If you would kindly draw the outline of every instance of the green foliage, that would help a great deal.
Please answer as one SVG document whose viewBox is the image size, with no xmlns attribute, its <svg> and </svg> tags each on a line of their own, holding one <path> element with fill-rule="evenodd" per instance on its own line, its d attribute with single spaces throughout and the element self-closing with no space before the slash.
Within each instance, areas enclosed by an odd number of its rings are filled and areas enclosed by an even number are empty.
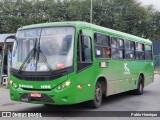
<svg viewBox="0 0 160 120">
<path fill-rule="evenodd" d="M 0 33 L 10 33 L 15 32 L 20 27 L 26 25 L 39 23 L 61 21 L 83 21 L 90 22 L 90 8 L 91 0 L 0 0 Z M 151 6 L 143 6 L 135 0 L 93 0 L 93 23 L 99 25 L 117 30 L 128 33 L 133 34 L 137 36 L 144 37 L 152 39 L 160 39 L 160 12 L 153 10 Z"/>
</svg>

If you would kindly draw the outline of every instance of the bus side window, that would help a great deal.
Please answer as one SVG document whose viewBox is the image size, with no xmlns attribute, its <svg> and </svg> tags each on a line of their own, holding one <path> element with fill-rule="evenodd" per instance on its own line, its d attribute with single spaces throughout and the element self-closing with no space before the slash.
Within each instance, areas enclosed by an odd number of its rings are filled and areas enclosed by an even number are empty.
<svg viewBox="0 0 160 120">
<path fill-rule="evenodd" d="M 88 62 L 91 61 L 92 61 L 91 48 L 91 41 L 90 37 L 87 36 L 83 36 L 81 40 L 82 48 L 82 52 L 81 50 L 82 54 L 82 61 L 83 61 L 87 62 L 88 60 Z"/>
<path fill-rule="evenodd" d="M 145 56 L 144 48 L 144 44 L 138 43 L 136 43 L 136 59 L 139 60 L 144 60 Z"/>
<path fill-rule="evenodd" d="M 89 66 L 93 64 L 92 49 L 91 44 L 92 46 L 91 42 L 91 38 L 88 36 L 80 36 L 78 41 L 77 48 L 77 71 L 80 71 Z"/>
<path fill-rule="evenodd" d="M 115 59 L 124 59 L 124 40 L 120 38 L 114 37 L 112 37 L 111 42 L 112 51 L 111 49 L 112 53 L 112 58 Z"/>
<path fill-rule="evenodd" d="M 125 45 L 124 43 L 125 49 L 125 59 L 129 60 L 133 60 L 135 57 L 135 48 L 134 50 L 135 43 L 132 41 L 126 40 L 124 41 Z"/>
<path fill-rule="evenodd" d="M 104 59 L 109 58 L 107 59 L 111 58 L 111 54 L 110 43 L 110 37 L 106 35 L 98 33 L 95 33 L 94 36 L 94 40 L 95 50 L 95 54 L 96 58 L 100 59 Z"/>
<path fill-rule="evenodd" d="M 80 55 L 81 57 L 80 50 L 80 41 L 78 39 L 77 48 L 77 60 L 79 63 L 80 59 Z"/>
<path fill-rule="evenodd" d="M 145 45 L 145 60 L 152 60 L 152 47 L 148 45 Z"/>
</svg>

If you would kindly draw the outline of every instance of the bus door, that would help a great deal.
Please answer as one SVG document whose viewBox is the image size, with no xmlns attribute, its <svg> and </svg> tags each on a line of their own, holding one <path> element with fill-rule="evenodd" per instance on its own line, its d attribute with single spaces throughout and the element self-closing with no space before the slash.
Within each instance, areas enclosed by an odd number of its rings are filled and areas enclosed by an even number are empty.
<svg viewBox="0 0 160 120">
<path fill-rule="evenodd" d="M 79 33 L 79 39 L 77 41 L 77 73 L 76 77 L 77 81 L 77 87 L 79 84 L 81 91 L 82 96 L 78 96 L 81 98 L 78 98 L 83 100 L 86 99 L 91 99 L 93 96 L 93 86 L 92 88 L 95 78 L 95 69 L 93 69 L 93 53 L 92 49 L 93 44 L 92 43 L 93 35 L 92 30 L 88 29 L 81 29 Z M 83 94 L 86 97 L 84 98 Z"/>
</svg>

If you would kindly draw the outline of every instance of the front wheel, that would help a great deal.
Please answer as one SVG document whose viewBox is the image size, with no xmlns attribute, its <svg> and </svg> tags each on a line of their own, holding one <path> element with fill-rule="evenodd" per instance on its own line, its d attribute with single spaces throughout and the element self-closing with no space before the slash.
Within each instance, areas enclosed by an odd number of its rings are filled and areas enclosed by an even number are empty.
<svg viewBox="0 0 160 120">
<path fill-rule="evenodd" d="M 97 82 L 96 85 L 94 94 L 94 98 L 91 102 L 90 100 L 90 103 L 89 103 L 92 108 L 97 108 L 101 106 L 102 100 L 102 86 L 100 82 Z"/>
</svg>

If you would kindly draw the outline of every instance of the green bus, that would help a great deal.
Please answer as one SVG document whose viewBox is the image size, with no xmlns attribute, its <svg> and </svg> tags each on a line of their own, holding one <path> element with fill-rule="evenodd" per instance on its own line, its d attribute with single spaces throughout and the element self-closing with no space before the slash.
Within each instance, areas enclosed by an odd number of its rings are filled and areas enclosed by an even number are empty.
<svg viewBox="0 0 160 120">
<path fill-rule="evenodd" d="M 15 101 L 19 101 L 24 102 L 40 104 L 55 104 L 59 105 L 66 104 L 74 104 L 88 101 L 88 104 L 95 108 L 99 107 L 102 101 L 102 97 L 111 95 L 127 91 L 131 91 L 140 96 L 143 92 L 143 88 L 153 82 L 154 76 L 152 44 L 150 40 L 138 37 L 114 30 L 102 27 L 86 22 L 54 22 L 52 23 L 45 23 L 26 26 L 19 28 L 16 34 L 12 53 L 12 57 L 10 77 L 10 98 Z"/>
</svg>

